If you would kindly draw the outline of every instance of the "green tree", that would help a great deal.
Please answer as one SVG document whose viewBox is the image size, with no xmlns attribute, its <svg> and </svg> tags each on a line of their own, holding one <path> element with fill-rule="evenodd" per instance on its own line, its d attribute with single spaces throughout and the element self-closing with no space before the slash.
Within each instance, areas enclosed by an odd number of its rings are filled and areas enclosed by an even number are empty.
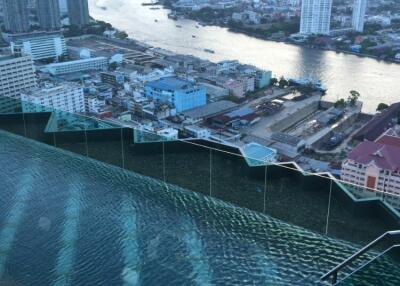
<svg viewBox="0 0 400 286">
<path fill-rule="evenodd" d="M 128 38 L 128 34 L 124 31 L 121 31 L 115 34 L 116 38 L 120 39 L 124 39 Z"/>
<path fill-rule="evenodd" d="M 350 94 L 348 98 L 348 101 L 350 105 L 354 106 L 360 97 L 361 96 L 359 92 L 354 90 L 352 90 L 351 89 Z"/>
<path fill-rule="evenodd" d="M 387 104 L 383 103 L 379 103 L 377 107 L 376 111 L 382 111 L 388 108 L 389 106 Z"/>
<path fill-rule="evenodd" d="M 298 88 L 297 86 L 297 90 L 301 93 L 307 95 L 311 94 L 314 90 L 315 89 L 313 84 L 311 83 L 307 83 L 307 84 L 299 86 Z"/>
<path fill-rule="evenodd" d="M 110 62 L 109 69 L 111 71 L 115 71 L 117 69 L 118 65 L 116 62 L 112 62 L 111 64 Z"/>
<path fill-rule="evenodd" d="M 275 78 L 271 78 L 270 84 L 273 86 L 277 84 L 278 83 L 278 79 L 274 77 Z"/>
<path fill-rule="evenodd" d="M 334 107 L 337 108 L 342 108 L 346 107 L 346 103 L 345 98 L 344 100 L 343 98 L 338 100 L 334 103 Z"/>
<path fill-rule="evenodd" d="M 282 76 L 279 81 L 279 87 L 281 88 L 285 88 L 289 84 L 287 80 Z"/>
</svg>

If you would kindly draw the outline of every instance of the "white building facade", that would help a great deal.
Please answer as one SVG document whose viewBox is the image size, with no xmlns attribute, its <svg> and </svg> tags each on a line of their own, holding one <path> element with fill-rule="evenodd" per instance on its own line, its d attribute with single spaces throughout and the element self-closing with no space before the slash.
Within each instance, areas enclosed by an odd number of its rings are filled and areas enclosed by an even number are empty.
<svg viewBox="0 0 400 286">
<path fill-rule="evenodd" d="M 62 34 L 54 33 L 39 33 L 39 34 L 31 36 L 24 38 L 20 38 L 16 40 L 12 40 L 10 43 L 12 52 L 18 55 L 27 54 L 31 55 L 34 61 L 38 60 L 49 59 L 56 59 L 67 54 L 67 49 L 65 39 Z"/>
<path fill-rule="evenodd" d="M 56 111 L 61 111 L 73 113 L 81 113 L 85 112 L 85 103 L 83 89 L 80 85 L 68 82 L 58 85 L 48 84 L 41 88 L 35 89 L 21 95 L 23 110 L 25 112 L 33 112 Z"/>
<path fill-rule="evenodd" d="M 364 28 L 365 16 L 367 4 L 367 0 L 354 0 L 353 12 L 352 21 L 352 27 L 355 31 L 359 32 L 363 32 Z"/>
<path fill-rule="evenodd" d="M 349 184 L 349 190 L 357 197 L 367 198 L 374 197 L 382 198 L 396 209 L 400 211 L 400 132 L 390 129 L 374 142 L 366 141 L 361 143 L 349 154 L 347 159 L 343 161 L 342 166 L 341 179 Z"/>
<path fill-rule="evenodd" d="M 19 99 L 22 91 L 31 89 L 35 88 L 37 84 L 34 64 L 30 55 L 20 57 L 10 56 L 6 56 L 0 57 L 0 96 L 10 97 L 12 98 Z"/>
<path fill-rule="evenodd" d="M 43 72 L 47 72 L 53 75 L 59 75 L 73 73 L 86 71 L 93 70 L 106 70 L 108 66 L 108 59 L 105 57 L 96 57 L 94 58 L 84 59 L 59 63 L 55 63 L 47 65 L 40 70 Z"/>
<path fill-rule="evenodd" d="M 85 97 L 85 106 L 86 112 L 91 113 L 100 113 L 104 107 L 105 107 L 106 103 L 104 99 L 101 99 L 95 96 L 89 96 Z"/>
<path fill-rule="evenodd" d="M 300 34 L 308 35 L 313 34 L 321 34 L 328 35 L 330 31 L 331 12 L 332 6 L 332 0 L 303 0 L 302 3 L 301 17 L 300 28 Z"/>
</svg>

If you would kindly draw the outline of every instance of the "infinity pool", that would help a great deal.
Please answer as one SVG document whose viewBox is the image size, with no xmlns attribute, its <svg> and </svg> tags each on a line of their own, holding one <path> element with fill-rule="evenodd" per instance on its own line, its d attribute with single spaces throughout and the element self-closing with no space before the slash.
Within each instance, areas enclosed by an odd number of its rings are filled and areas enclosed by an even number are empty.
<svg viewBox="0 0 400 286">
<path fill-rule="evenodd" d="M 171 185 L 42 144 L 0 131 L 0 285 L 227 285 L 314 285 L 320 275 L 356 250 L 359 246 L 326 237 L 318 234 L 242 208 Z M 400 273 L 398 265 L 388 257 L 375 266 L 380 273 Z M 362 285 L 378 285 L 372 276 Z"/>
</svg>

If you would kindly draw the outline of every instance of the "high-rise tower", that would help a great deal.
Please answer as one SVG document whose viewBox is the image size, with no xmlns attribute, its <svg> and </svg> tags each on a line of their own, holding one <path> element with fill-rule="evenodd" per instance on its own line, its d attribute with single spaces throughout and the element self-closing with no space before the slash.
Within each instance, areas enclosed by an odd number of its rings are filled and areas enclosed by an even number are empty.
<svg viewBox="0 0 400 286">
<path fill-rule="evenodd" d="M 303 0 L 302 3 L 301 17 L 300 30 L 300 34 L 306 34 L 304 35 L 315 34 L 329 34 L 330 30 L 330 20 L 331 16 L 332 0 Z"/>
<path fill-rule="evenodd" d="M 39 22 L 39 26 L 43 29 L 48 30 L 56 30 L 60 29 L 61 25 L 60 13 L 59 2 L 58 0 L 36 0 L 37 14 Z"/>
<path fill-rule="evenodd" d="M 74 26 L 82 27 L 88 24 L 90 20 L 89 16 L 88 1 L 86 0 L 67 0 L 68 13 L 71 26 L 72 25 L 76 25 Z"/>
<path fill-rule="evenodd" d="M 29 31 L 30 27 L 29 22 L 28 2 L 27 0 L 2 0 L 4 17 L 4 25 L 6 32 L 15 33 L 20 33 Z"/>
<path fill-rule="evenodd" d="M 352 26 L 354 30 L 359 32 L 363 32 L 364 28 L 365 13 L 366 13 L 367 0 L 354 0 L 353 12 L 352 21 Z"/>
</svg>

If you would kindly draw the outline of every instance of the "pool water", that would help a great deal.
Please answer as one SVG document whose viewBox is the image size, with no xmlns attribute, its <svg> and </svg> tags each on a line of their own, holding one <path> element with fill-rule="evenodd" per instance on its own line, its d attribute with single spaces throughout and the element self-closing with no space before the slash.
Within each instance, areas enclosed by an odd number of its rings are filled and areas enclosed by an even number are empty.
<svg viewBox="0 0 400 286">
<path fill-rule="evenodd" d="M 239 207 L 156 180 L 30 140 L 0 131 L 0 285 L 218 285 L 314 285 L 319 276 L 355 251 L 360 246 L 330 238 Z M 374 267 L 381 273 L 399 273 L 399 266 L 391 258 L 387 258 Z M 370 276 L 370 283 L 380 283 Z"/>
</svg>

